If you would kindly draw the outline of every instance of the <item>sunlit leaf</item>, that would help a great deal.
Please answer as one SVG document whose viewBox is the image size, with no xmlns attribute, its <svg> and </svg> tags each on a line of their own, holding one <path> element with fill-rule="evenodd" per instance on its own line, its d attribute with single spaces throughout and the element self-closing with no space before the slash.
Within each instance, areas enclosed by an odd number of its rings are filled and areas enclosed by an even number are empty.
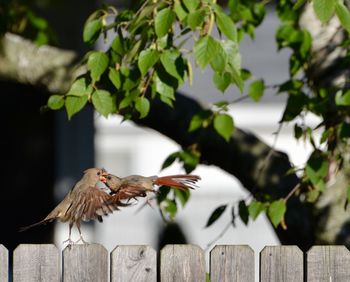
<svg viewBox="0 0 350 282">
<path fill-rule="evenodd" d="M 107 68 L 108 66 L 109 61 L 108 57 L 105 53 L 95 51 L 97 52 L 92 52 L 89 56 L 87 64 L 87 66 L 90 71 L 91 77 L 93 81 L 94 82 L 99 81 L 101 76 Z"/>
<path fill-rule="evenodd" d="M 268 209 L 268 215 L 271 221 L 275 228 L 280 224 L 284 217 L 286 210 L 286 204 L 284 200 L 282 199 L 281 199 L 271 203 Z"/>
<path fill-rule="evenodd" d="M 53 110 L 57 110 L 63 107 L 65 102 L 64 100 L 64 96 L 62 95 L 51 95 L 49 99 L 48 100 L 48 107 Z"/>
<path fill-rule="evenodd" d="M 227 114 L 219 114 L 214 117 L 214 127 L 217 132 L 227 141 L 229 141 L 234 130 L 234 124 L 233 120 L 231 116 Z"/>
</svg>

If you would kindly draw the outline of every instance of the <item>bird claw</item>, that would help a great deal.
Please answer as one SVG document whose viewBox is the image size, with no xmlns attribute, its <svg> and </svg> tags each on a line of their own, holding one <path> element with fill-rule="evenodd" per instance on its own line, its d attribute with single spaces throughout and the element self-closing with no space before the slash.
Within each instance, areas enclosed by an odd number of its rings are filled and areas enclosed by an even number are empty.
<svg viewBox="0 0 350 282">
<path fill-rule="evenodd" d="M 77 243 L 81 241 L 83 244 L 89 244 L 89 242 L 85 241 L 83 237 L 81 235 L 80 238 L 74 243 Z"/>
<path fill-rule="evenodd" d="M 68 243 L 66 247 L 68 247 L 69 251 L 71 248 L 73 244 L 74 246 L 75 242 L 72 240 L 70 239 L 72 238 L 68 238 L 68 239 L 62 242 L 62 244 Z"/>
</svg>

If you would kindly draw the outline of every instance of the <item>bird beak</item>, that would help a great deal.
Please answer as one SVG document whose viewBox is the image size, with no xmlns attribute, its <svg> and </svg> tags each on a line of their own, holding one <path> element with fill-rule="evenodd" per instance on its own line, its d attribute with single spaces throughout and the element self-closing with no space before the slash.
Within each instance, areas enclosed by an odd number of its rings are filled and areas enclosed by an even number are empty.
<svg viewBox="0 0 350 282">
<path fill-rule="evenodd" d="M 106 183 L 107 182 L 107 178 L 105 178 L 109 175 L 108 174 L 107 172 L 103 172 L 100 176 L 100 180 L 101 182 Z"/>
</svg>

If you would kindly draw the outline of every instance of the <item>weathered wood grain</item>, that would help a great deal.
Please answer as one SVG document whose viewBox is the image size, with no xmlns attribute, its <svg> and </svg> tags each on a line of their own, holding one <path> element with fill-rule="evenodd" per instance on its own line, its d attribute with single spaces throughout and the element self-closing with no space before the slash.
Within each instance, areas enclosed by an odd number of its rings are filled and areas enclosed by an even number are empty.
<svg viewBox="0 0 350 282">
<path fill-rule="evenodd" d="M 60 281 L 60 264 L 59 251 L 54 245 L 48 244 L 37 245 L 33 244 L 21 244 L 14 250 L 13 259 L 13 282 L 31 282 L 46 281 L 51 282 Z"/>
<path fill-rule="evenodd" d="M 191 245 L 167 245 L 161 250 L 160 269 L 160 276 L 162 282 L 204 282 L 206 277 L 205 266 L 205 262 L 204 251 L 197 246 Z"/>
<path fill-rule="evenodd" d="M 98 244 L 83 244 L 81 245 L 72 245 L 70 248 L 66 247 L 63 252 L 63 282 L 80 282 L 82 281 L 87 282 L 108 282 L 108 253 L 106 249 L 102 246 Z"/>
<path fill-rule="evenodd" d="M 140 282 L 157 282 L 157 254 L 155 250 L 148 246 L 135 246 L 118 246 L 112 251 L 111 256 L 111 282 L 123 282 L 127 281 Z"/>
<path fill-rule="evenodd" d="M 303 254 L 301 250 L 296 246 L 267 246 L 260 252 L 260 282 L 303 282 Z"/>
<path fill-rule="evenodd" d="M 243 245 L 219 245 L 214 247 L 210 253 L 210 274 L 211 282 L 254 282 L 254 252 L 249 246 Z"/>
<path fill-rule="evenodd" d="M 8 282 L 8 273 L 9 269 L 8 254 L 8 250 L 2 245 L 0 245 L 0 282 Z"/>
<path fill-rule="evenodd" d="M 307 282 L 350 282 L 350 254 L 346 247 L 342 246 L 313 246 L 307 253 Z"/>
</svg>

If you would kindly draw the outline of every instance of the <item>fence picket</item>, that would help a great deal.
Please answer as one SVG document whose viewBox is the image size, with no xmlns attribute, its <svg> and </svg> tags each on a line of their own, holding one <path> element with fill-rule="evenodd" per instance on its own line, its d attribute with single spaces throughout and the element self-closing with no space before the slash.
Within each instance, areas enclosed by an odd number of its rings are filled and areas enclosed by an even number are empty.
<svg viewBox="0 0 350 282">
<path fill-rule="evenodd" d="M 101 245 L 97 244 L 84 244 L 80 245 L 73 245 L 70 247 L 66 247 L 63 252 L 63 282 L 78 282 L 82 281 L 87 282 L 91 281 L 92 282 L 108 282 L 108 253 L 106 249 Z"/>
<path fill-rule="evenodd" d="M 254 282 L 254 252 L 249 246 L 243 245 L 219 245 L 214 247 L 210 253 L 210 274 L 211 282 L 219 282 L 223 281 L 232 282 Z"/>
<path fill-rule="evenodd" d="M 198 282 L 205 281 L 206 277 L 205 266 L 205 262 L 204 251 L 197 246 L 191 245 L 167 245 L 161 250 L 160 269 L 160 276 L 162 282 L 179 282 L 177 281 L 186 282 Z"/>
<path fill-rule="evenodd" d="M 21 244 L 14 250 L 13 259 L 13 282 L 29 282 L 46 281 L 51 282 L 60 281 L 60 263 L 59 252 L 57 248 L 53 245 L 49 244 L 38 245 L 34 244 Z"/>
<path fill-rule="evenodd" d="M 350 281 L 350 254 L 346 247 L 342 246 L 313 246 L 307 253 L 307 281 L 310 282 L 330 282 L 328 281 L 346 282 Z"/>
<path fill-rule="evenodd" d="M 131 246 L 118 246 L 112 251 L 111 256 L 111 282 L 123 282 L 127 281 L 140 282 L 153 282 L 157 281 L 157 254 L 155 250 L 148 246 L 138 246 L 135 245 Z"/>
<path fill-rule="evenodd" d="M 303 254 L 301 250 L 296 246 L 267 246 L 260 252 L 260 276 L 261 274 L 260 282 L 303 282 Z"/>
<path fill-rule="evenodd" d="M 8 262 L 8 250 L 2 245 L 0 245 L 0 282 L 8 282 L 8 276 L 9 267 Z"/>
</svg>

